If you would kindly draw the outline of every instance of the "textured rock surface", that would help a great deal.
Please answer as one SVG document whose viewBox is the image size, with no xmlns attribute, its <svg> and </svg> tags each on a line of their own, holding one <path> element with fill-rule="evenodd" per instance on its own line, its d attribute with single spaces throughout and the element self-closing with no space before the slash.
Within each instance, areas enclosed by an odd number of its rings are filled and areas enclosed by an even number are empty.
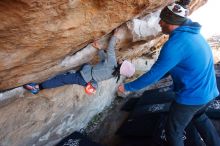
<svg viewBox="0 0 220 146">
<path fill-rule="evenodd" d="M 32 95 L 26 92 L 22 95 L 26 98 L 19 98 L 9 104 L 4 106 L 0 108 L 0 113 L 1 117 L 0 122 L 1 127 L 0 130 L 0 140 L 1 146 L 23 146 L 25 145 L 30 146 L 34 144 L 43 146 L 48 145 L 53 145 L 63 137 L 72 132 L 84 128 L 91 118 L 97 113 L 101 112 L 105 106 L 109 105 L 113 99 L 116 88 L 114 79 L 111 80 L 103 81 L 99 86 L 96 96 L 88 96 L 83 92 L 83 87 L 77 85 L 73 85 L 61 87 L 56 89 L 51 89 L 42 91 L 38 96 Z"/>
<path fill-rule="evenodd" d="M 106 1 L 96 0 L 51 0 L 47 1 L 39 0 L 0 0 L 0 42 L 1 46 L 0 51 L 0 91 L 16 87 L 32 81 L 40 82 L 56 74 L 79 66 L 83 63 L 96 60 L 96 50 L 87 47 L 82 49 L 84 47 L 94 39 L 100 39 L 105 45 L 109 33 L 115 28 L 133 18 L 150 12 L 154 12 L 164 6 L 167 1 L 137 0 L 125 0 L 117 1 L 110 0 Z M 0 93 L 0 146 L 18 146 L 31 145 L 38 146 L 45 145 L 52 146 L 63 137 L 74 131 L 85 127 L 91 118 L 96 114 L 102 111 L 105 107 L 109 105 L 114 98 L 116 88 L 115 79 L 100 82 L 100 88 L 95 96 L 88 96 L 84 93 L 83 88 L 77 85 L 71 85 L 58 88 L 45 90 L 37 95 L 32 95 L 28 93 L 21 88 L 17 88 L 9 91 Z M 133 30 L 131 21 L 120 27 L 122 36 L 121 40 L 117 47 L 117 59 L 134 58 L 144 55 L 151 58 L 166 38 L 158 33 L 145 37 L 137 38 L 138 33 Z M 194 9 L 203 4 L 206 0 L 194 0 L 191 7 Z M 151 21 L 150 18 L 145 21 Z"/>
</svg>

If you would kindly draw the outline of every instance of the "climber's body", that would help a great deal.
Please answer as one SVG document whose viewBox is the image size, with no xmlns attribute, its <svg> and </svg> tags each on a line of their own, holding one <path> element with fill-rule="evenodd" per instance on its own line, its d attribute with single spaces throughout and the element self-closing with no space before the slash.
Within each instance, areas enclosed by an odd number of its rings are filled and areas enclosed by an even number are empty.
<svg viewBox="0 0 220 146">
<path fill-rule="evenodd" d="M 120 77 L 120 73 L 121 74 L 127 77 L 128 77 L 132 76 L 135 70 L 134 66 L 129 62 L 125 60 L 122 64 L 117 64 L 117 61 L 115 53 L 116 39 L 117 32 L 115 31 L 113 36 L 111 38 L 107 49 L 107 53 L 103 52 L 105 51 L 101 49 L 100 48 L 97 43 L 93 43 L 92 47 L 99 49 L 98 53 L 100 58 L 100 62 L 94 66 L 87 64 L 83 65 L 81 70 L 77 71 L 74 73 L 67 73 L 58 75 L 54 77 L 39 84 L 33 83 L 28 84 L 24 85 L 24 88 L 31 92 L 31 93 L 36 94 L 40 91 L 39 90 L 58 87 L 61 86 L 69 84 L 76 84 L 84 86 L 88 86 L 85 88 L 87 93 L 94 92 L 97 87 L 97 82 L 109 79 L 113 77 Z"/>
</svg>

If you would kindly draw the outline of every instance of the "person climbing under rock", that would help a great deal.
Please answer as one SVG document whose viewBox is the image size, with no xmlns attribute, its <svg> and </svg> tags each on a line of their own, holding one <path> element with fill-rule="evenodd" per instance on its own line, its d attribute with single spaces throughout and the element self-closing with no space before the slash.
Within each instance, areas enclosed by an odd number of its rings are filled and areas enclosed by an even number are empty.
<svg viewBox="0 0 220 146">
<path fill-rule="evenodd" d="M 130 77 L 134 74 L 135 70 L 135 68 L 133 64 L 127 60 L 125 60 L 121 63 L 117 63 L 115 52 L 116 43 L 118 34 L 119 33 L 118 29 L 116 29 L 113 35 L 110 39 L 110 41 L 108 45 L 107 52 L 100 48 L 100 46 L 97 41 L 96 41 L 92 43 L 92 47 L 99 49 L 98 53 L 100 58 L 100 62 L 97 64 L 93 66 L 89 64 L 86 64 L 82 66 L 82 68 L 74 73 L 69 72 L 62 74 L 60 74 L 39 84 L 37 83 L 30 83 L 23 86 L 25 89 L 34 94 L 37 94 L 40 90 L 44 89 L 53 88 L 69 84 L 76 84 L 81 85 L 85 87 L 85 91 L 87 94 L 91 94 L 95 93 L 98 86 L 97 82 L 109 79 L 113 77 L 117 78 L 117 83 L 120 78 L 120 74 L 126 77 Z"/>
</svg>

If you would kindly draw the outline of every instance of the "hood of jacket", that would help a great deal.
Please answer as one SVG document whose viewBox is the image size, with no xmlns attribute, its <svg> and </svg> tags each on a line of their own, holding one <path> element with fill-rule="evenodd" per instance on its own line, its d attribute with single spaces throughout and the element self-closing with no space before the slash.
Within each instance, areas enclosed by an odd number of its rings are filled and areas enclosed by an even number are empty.
<svg viewBox="0 0 220 146">
<path fill-rule="evenodd" d="M 177 32 L 181 31 L 182 32 L 187 32 L 196 34 L 200 33 L 201 27 L 201 25 L 197 22 L 193 22 L 191 19 L 187 19 L 182 25 L 174 30 L 171 34 L 172 35 Z"/>
</svg>

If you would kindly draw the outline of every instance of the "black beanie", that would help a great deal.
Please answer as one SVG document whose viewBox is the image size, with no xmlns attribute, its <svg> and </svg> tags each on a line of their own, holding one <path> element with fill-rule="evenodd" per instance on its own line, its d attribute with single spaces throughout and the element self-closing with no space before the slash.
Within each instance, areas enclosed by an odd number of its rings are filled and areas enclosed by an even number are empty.
<svg viewBox="0 0 220 146">
<path fill-rule="evenodd" d="M 180 25 L 186 21 L 187 19 L 188 13 L 188 9 L 186 9 L 186 7 L 181 5 L 177 3 L 173 3 L 167 6 L 161 11 L 160 16 L 161 20 L 162 20 L 169 24 Z"/>
</svg>

